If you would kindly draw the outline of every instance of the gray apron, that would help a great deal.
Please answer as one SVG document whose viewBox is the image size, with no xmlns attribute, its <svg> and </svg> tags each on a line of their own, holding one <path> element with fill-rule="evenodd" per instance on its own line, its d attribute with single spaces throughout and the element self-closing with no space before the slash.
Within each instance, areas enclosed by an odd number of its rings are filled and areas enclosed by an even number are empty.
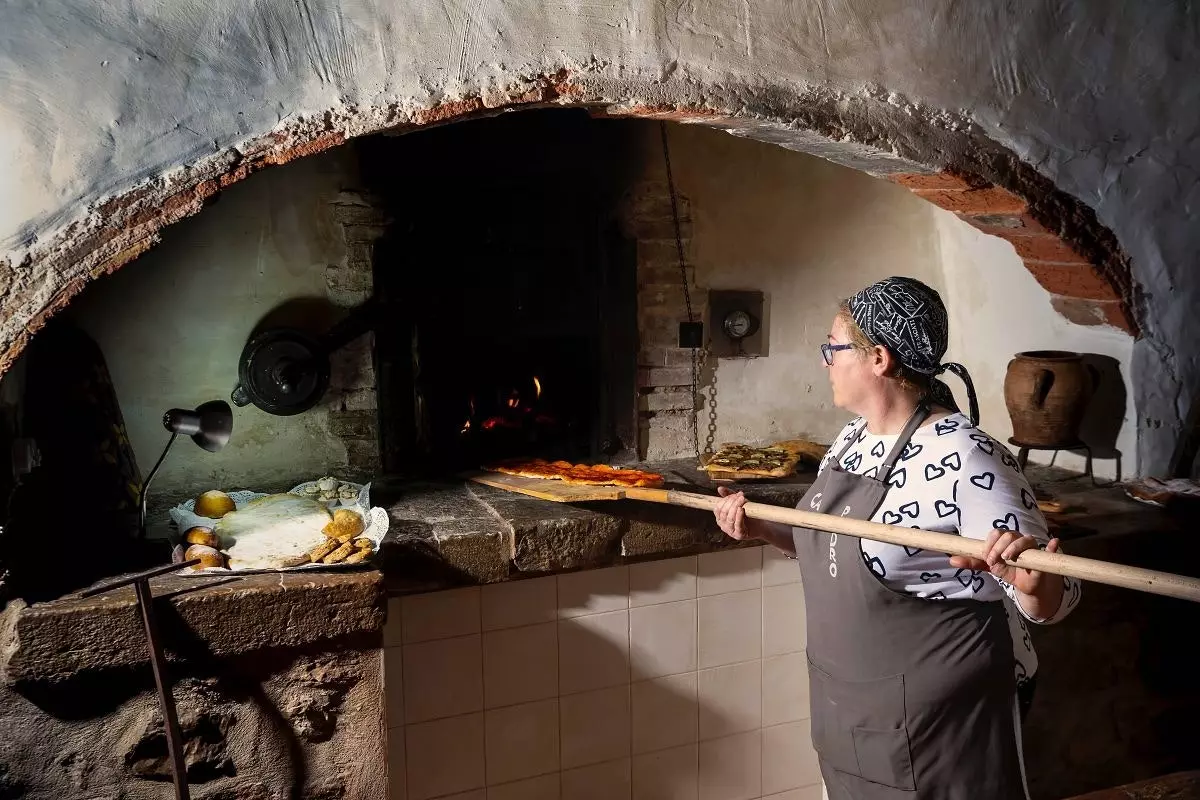
<svg viewBox="0 0 1200 800">
<path fill-rule="evenodd" d="M 966 600 L 926 600 L 886 588 L 865 562 L 859 538 L 796 527 L 792 534 L 801 568 L 807 615 L 812 737 L 830 800 L 1018 800 L 1026 797 L 1017 744 L 1012 644 L 1001 603 Z M 888 480 L 913 434 L 930 412 L 924 407 L 916 409 L 875 478 L 848 473 L 839 466 L 860 432 L 854 434 L 805 495 L 798 508 L 869 521 L 889 490 Z"/>
</svg>

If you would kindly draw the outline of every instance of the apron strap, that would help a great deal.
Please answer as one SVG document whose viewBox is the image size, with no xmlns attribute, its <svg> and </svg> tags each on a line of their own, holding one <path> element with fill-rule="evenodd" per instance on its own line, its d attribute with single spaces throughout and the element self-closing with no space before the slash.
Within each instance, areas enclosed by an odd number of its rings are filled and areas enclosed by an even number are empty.
<svg viewBox="0 0 1200 800">
<path fill-rule="evenodd" d="M 880 470 L 878 480 L 883 483 L 887 482 L 895 465 L 906 448 L 916 430 L 928 417 L 931 412 L 928 403 L 920 403 L 913 412 L 887 457 Z"/>
</svg>

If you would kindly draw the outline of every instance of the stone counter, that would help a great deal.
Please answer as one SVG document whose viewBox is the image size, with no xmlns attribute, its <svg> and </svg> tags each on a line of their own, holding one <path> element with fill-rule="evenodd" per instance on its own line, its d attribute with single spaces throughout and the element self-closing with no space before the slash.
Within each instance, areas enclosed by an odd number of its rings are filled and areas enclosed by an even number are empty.
<svg viewBox="0 0 1200 800">
<path fill-rule="evenodd" d="M 688 554 L 741 545 L 722 535 L 711 514 L 699 510 L 634 501 L 612 501 L 571 504 L 552 503 L 487 486 L 458 480 L 441 483 L 377 483 L 372 486 L 372 501 L 388 509 L 392 524 L 381 548 L 381 563 L 389 593 L 402 593 L 425 587 L 428 580 L 439 586 L 497 582 L 527 576 L 603 566 L 630 560 Z M 816 475 L 805 471 L 782 481 L 739 484 L 751 500 L 794 507 Z M 667 477 L 667 488 L 714 495 L 717 485 L 693 467 L 694 460 L 684 460 L 646 465 Z"/>
</svg>

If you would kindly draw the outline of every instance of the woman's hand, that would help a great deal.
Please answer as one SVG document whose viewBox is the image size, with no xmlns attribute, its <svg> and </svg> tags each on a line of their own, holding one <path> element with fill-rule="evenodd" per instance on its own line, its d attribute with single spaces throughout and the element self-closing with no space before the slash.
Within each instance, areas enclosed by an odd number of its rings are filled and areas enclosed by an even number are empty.
<svg viewBox="0 0 1200 800">
<path fill-rule="evenodd" d="M 718 494 L 721 498 L 714 508 L 714 514 L 717 522 L 722 531 L 731 538 L 740 541 L 758 538 L 752 531 L 744 510 L 744 506 L 747 501 L 743 492 L 734 492 L 726 487 L 717 487 Z"/>
<path fill-rule="evenodd" d="M 1038 548 L 1038 542 L 1034 537 L 1005 530 L 993 530 L 985 541 L 985 556 L 983 560 L 965 556 L 951 556 L 950 563 L 954 567 L 988 572 L 997 578 L 1009 584 L 1023 594 L 1040 597 L 1050 587 L 1061 593 L 1062 578 L 1052 574 L 1010 565 L 1005 561 L 1015 560 L 1022 551 Z M 1054 553 L 1059 551 L 1059 541 L 1056 537 L 1048 542 L 1046 552 Z"/>
</svg>

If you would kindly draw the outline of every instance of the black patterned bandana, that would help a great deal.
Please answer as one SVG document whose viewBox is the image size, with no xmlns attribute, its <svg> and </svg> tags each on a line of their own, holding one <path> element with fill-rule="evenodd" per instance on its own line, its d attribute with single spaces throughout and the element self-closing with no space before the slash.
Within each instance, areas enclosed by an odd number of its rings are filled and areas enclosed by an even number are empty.
<svg viewBox="0 0 1200 800">
<path fill-rule="evenodd" d="M 977 400 L 973 384 L 965 368 L 957 363 L 940 363 L 948 346 L 948 315 L 940 296 L 934 289 L 915 279 L 903 277 L 890 277 L 865 288 L 849 299 L 847 304 L 851 316 L 872 343 L 888 348 L 903 365 L 914 372 L 932 377 L 930 398 L 940 405 L 957 411 L 958 407 L 948 386 L 934 377 L 945 371 L 955 372 L 967 387 L 972 422 L 977 425 L 979 417 Z"/>
</svg>

